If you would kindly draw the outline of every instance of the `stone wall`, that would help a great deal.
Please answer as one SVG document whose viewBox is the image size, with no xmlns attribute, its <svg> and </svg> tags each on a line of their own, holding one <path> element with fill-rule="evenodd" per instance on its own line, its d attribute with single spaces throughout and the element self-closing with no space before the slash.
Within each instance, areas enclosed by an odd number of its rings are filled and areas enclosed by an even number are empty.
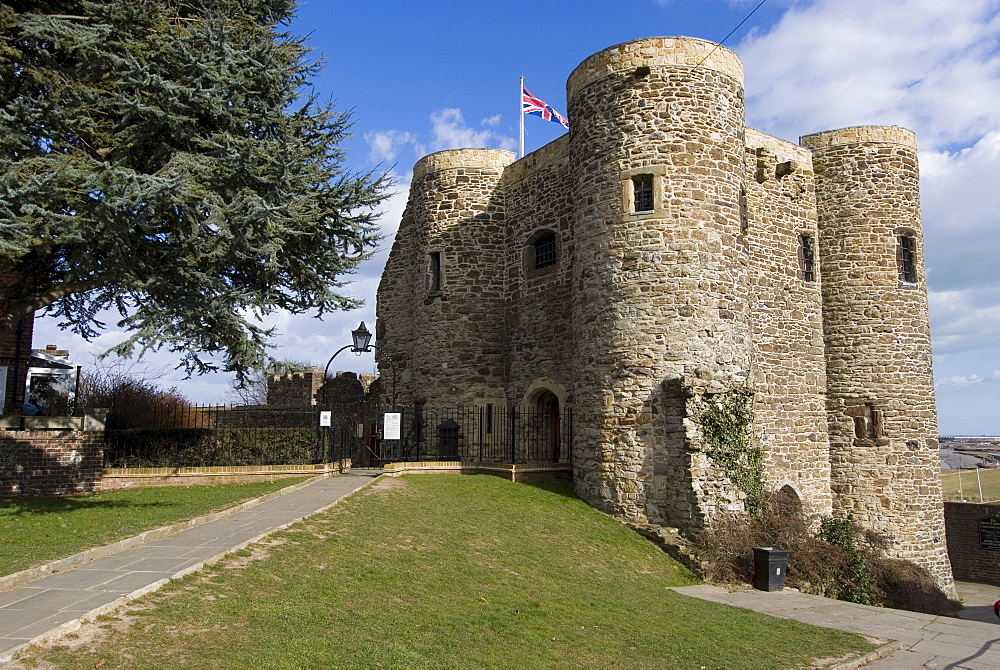
<svg viewBox="0 0 1000 670">
<path fill-rule="evenodd" d="M 435 379 L 435 384 L 419 384 L 419 400 L 433 403 L 463 404 L 477 399 L 503 397 L 504 294 L 507 228 L 503 197 L 497 187 L 504 169 L 514 158 L 512 153 L 498 150 L 477 149 L 438 152 L 420 159 L 414 169 L 410 197 L 397 236 L 403 262 L 396 263 L 390 254 L 384 283 L 411 297 L 410 304 L 395 311 L 389 306 L 400 301 L 391 290 L 379 291 L 380 319 L 377 329 L 381 345 L 393 361 L 401 361 L 399 393 L 402 404 L 411 405 L 418 400 L 413 380 Z M 392 373 L 387 368 L 379 370 L 383 375 Z"/>
<path fill-rule="evenodd" d="M 890 539 L 892 555 L 922 563 L 948 588 L 951 583 L 946 551 L 926 287 L 921 248 L 917 248 L 915 283 L 902 280 L 898 263 L 899 235 L 905 232 L 922 242 L 916 138 L 911 131 L 894 127 L 866 127 L 836 130 L 803 137 L 800 143 L 812 149 L 816 176 L 827 364 L 827 402 L 834 511 L 839 516 L 849 516 Z"/>
<path fill-rule="evenodd" d="M 0 497 L 65 495 L 76 493 L 92 492 L 98 489 L 103 471 L 103 432 L 95 431 L 84 432 L 51 430 L 8 431 L 0 430 Z"/>
<path fill-rule="evenodd" d="M 572 294 L 572 271 L 574 259 L 574 218 L 572 214 L 572 172 L 568 153 L 568 143 L 564 137 L 514 163 L 505 172 L 502 182 L 507 215 L 505 319 L 506 327 L 504 353 L 506 368 L 507 402 L 511 404 L 532 403 L 531 384 L 538 379 L 552 380 L 564 389 L 570 386 L 574 344 L 571 323 L 566 317 Z M 548 232 L 556 233 L 556 263 L 538 270 L 534 266 L 534 240 Z"/>
<path fill-rule="evenodd" d="M 951 568 L 955 579 L 990 584 L 1000 586 L 1000 547 L 993 549 L 983 549 L 980 539 L 980 521 L 985 520 L 1000 525 L 1000 504 L 983 504 L 952 502 L 944 502 L 944 510 L 947 533 L 947 545 Z"/>
<path fill-rule="evenodd" d="M 281 375 L 272 375 L 267 381 L 267 405 L 275 407 L 313 407 L 320 402 L 319 394 L 323 384 L 324 371 L 316 369 L 303 372 L 290 373 Z"/>
<path fill-rule="evenodd" d="M 806 149 L 748 128 L 746 132 L 746 212 L 742 245 L 750 259 L 755 366 L 754 370 L 756 435 L 765 453 L 765 487 L 772 492 L 786 486 L 794 490 L 809 514 L 831 515 L 830 469 L 825 404 L 825 364 L 822 322 L 821 268 L 817 255 L 812 282 L 802 276 L 799 259 L 802 234 L 810 238 L 814 249 L 818 239 L 815 190 L 811 153 Z"/>
<path fill-rule="evenodd" d="M 570 76 L 567 91 L 572 131 L 570 156 L 575 170 L 574 211 L 576 222 L 572 323 L 575 343 L 573 398 L 576 420 L 575 480 L 578 493 L 591 503 L 634 522 L 652 521 L 688 528 L 699 527 L 718 512 L 741 504 L 742 496 L 708 457 L 696 427 L 674 389 L 691 396 L 721 392 L 750 383 L 749 260 L 737 240 L 740 235 L 739 191 L 744 179 L 743 148 L 744 121 L 742 72 L 734 55 L 721 47 L 700 68 L 693 65 L 694 54 L 707 55 L 715 45 L 692 39 L 664 40 L 652 39 L 618 45 L 587 58 Z M 650 174 L 653 188 L 652 209 L 640 212 L 632 201 L 633 177 Z"/>
</svg>

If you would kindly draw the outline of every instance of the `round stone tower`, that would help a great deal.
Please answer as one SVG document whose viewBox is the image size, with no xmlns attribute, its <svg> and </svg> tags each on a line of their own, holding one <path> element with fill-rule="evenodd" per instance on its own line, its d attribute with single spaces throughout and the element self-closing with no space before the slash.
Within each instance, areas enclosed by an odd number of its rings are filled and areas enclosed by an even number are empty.
<svg viewBox="0 0 1000 670">
<path fill-rule="evenodd" d="M 750 377 L 751 353 L 747 254 L 741 242 L 741 195 L 744 179 L 744 106 L 741 62 L 731 51 L 708 41 L 690 38 L 650 38 L 615 45 L 586 59 L 571 75 L 567 85 L 576 226 L 572 315 L 575 342 L 574 429 L 576 487 L 584 499 L 617 515 L 684 527 L 698 527 L 718 511 L 740 509 L 743 496 L 707 456 L 693 409 L 714 396 L 745 387 Z"/>
<path fill-rule="evenodd" d="M 892 554 L 927 566 L 947 590 L 953 588 L 945 543 L 935 403 L 919 202 L 918 163 L 915 134 L 902 128 L 874 126 L 834 130 L 802 137 L 801 144 L 813 150 L 819 225 L 819 249 L 824 305 L 824 333 L 827 361 L 827 386 L 834 514 L 852 518 L 889 538 Z"/>
<path fill-rule="evenodd" d="M 487 149 L 463 149 L 434 153 L 420 159 L 414 167 L 411 194 L 398 234 L 405 239 L 406 256 L 413 261 L 401 272 L 407 276 L 382 278 L 384 286 L 406 286 L 411 310 L 383 310 L 395 316 L 390 320 L 380 320 L 378 337 L 390 347 L 406 341 L 408 350 L 399 352 L 408 365 L 401 375 L 400 400 L 408 406 L 421 399 L 432 405 L 467 403 L 479 396 L 503 396 L 503 301 L 506 273 L 504 207 L 497 187 L 505 167 L 515 159 L 511 152 Z M 380 366 L 382 375 L 392 374 L 387 366 Z M 386 288 L 386 300 L 393 293 Z"/>
</svg>

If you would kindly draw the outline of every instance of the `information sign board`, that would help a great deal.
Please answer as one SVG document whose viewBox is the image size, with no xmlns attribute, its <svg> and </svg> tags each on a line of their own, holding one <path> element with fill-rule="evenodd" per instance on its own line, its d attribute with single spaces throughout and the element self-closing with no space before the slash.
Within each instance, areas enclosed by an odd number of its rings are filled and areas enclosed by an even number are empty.
<svg viewBox="0 0 1000 670">
<path fill-rule="evenodd" d="M 388 412 L 384 414 L 384 439 L 393 440 L 397 440 L 401 439 L 401 435 L 402 413 Z"/>
</svg>

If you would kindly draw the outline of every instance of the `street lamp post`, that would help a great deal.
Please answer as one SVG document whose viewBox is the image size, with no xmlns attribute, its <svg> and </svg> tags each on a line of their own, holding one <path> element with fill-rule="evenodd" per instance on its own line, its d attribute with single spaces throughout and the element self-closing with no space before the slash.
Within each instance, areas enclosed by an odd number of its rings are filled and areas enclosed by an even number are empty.
<svg viewBox="0 0 1000 670">
<path fill-rule="evenodd" d="M 397 377 L 395 367 L 391 358 L 383 349 L 371 343 L 372 334 L 367 329 L 362 321 L 357 329 L 352 330 L 352 343 L 345 345 L 336 351 L 329 359 L 324 369 L 322 397 L 324 409 L 329 410 L 330 406 L 328 401 L 327 380 L 331 364 L 338 355 L 348 349 L 357 354 L 370 352 L 374 349 L 389 365 L 392 372 L 392 401 L 393 411 L 400 411 L 396 405 L 397 397 L 396 387 Z M 344 457 L 342 452 L 339 461 Z"/>
</svg>

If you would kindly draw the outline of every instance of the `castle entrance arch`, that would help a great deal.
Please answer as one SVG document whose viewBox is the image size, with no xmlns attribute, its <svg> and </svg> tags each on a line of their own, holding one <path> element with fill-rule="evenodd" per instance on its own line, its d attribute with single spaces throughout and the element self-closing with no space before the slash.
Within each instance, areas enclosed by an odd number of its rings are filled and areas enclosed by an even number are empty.
<svg viewBox="0 0 1000 670">
<path fill-rule="evenodd" d="M 556 381 L 545 378 L 539 378 L 532 383 L 524 394 L 521 406 L 518 411 L 525 450 L 526 460 L 568 464 L 572 462 L 572 414 L 567 402 L 567 393 L 564 387 Z"/>
</svg>

